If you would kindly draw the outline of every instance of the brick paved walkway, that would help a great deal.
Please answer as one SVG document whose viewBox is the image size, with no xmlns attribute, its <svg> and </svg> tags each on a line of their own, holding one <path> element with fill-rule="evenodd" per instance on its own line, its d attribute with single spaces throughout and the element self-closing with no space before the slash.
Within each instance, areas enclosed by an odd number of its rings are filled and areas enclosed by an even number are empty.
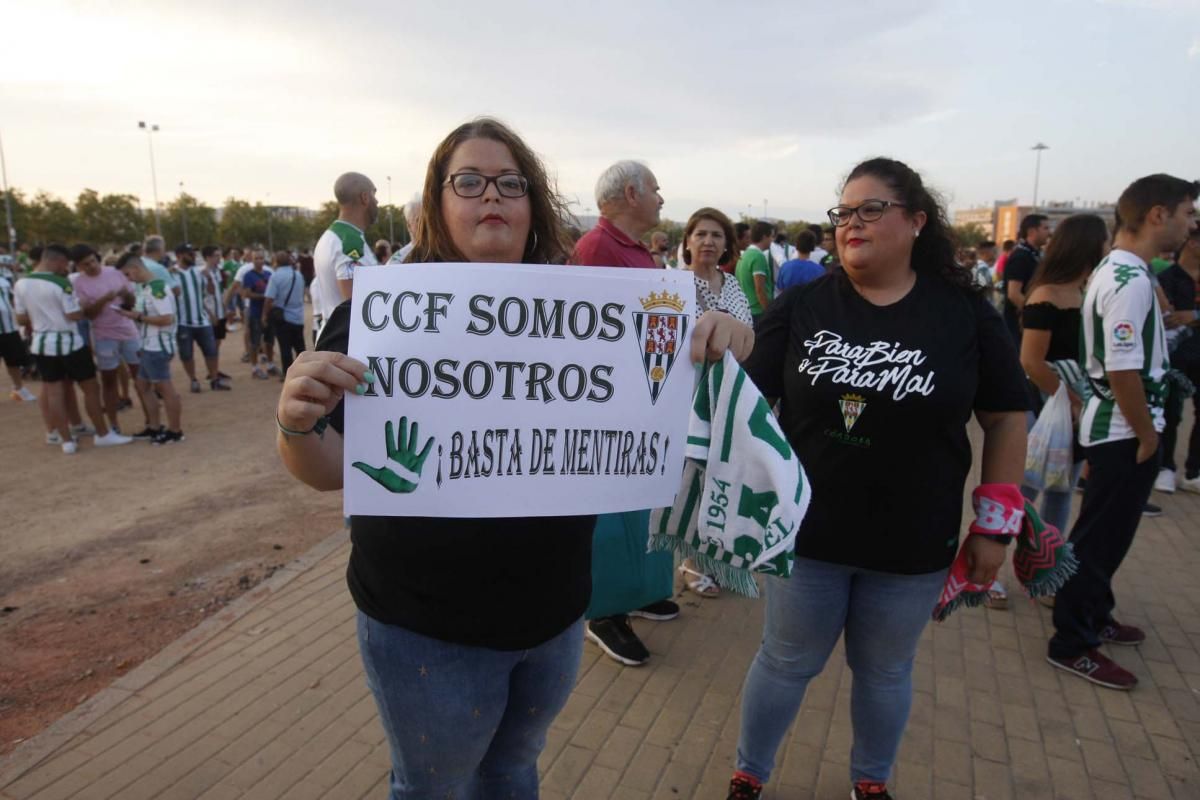
<svg viewBox="0 0 1200 800">
<path fill-rule="evenodd" d="M 90 701 L 0 763 L 0 796 L 3 800 L 229 798 L 386 798 L 387 748 L 357 661 L 352 604 L 342 582 L 348 547 L 340 535 Z M 1117 582 L 1120 618 L 1147 628 L 1148 640 L 1141 648 L 1112 648 L 1112 656 L 1140 677 L 1142 684 L 1130 694 L 1098 689 L 1054 671 L 1043 661 L 1050 611 L 1014 595 L 1011 611 L 966 610 L 926 632 L 919 649 L 914 707 L 894 782 L 900 800 L 1035 800 L 1039 798 L 1195 800 L 1200 792 L 1200 495 L 1156 496 L 1167 515 L 1145 521 Z M 761 603 L 729 596 L 705 602 L 684 594 L 682 618 L 668 623 L 635 622 L 654 656 L 646 668 L 620 668 L 588 644 L 575 693 L 553 728 L 542 762 L 544 799 L 723 798 L 737 739 L 740 685 L 761 633 Z M 839 647 L 823 676 L 814 681 L 784 749 L 768 798 L 846 798 L 850 676 Z"/>
</svg>

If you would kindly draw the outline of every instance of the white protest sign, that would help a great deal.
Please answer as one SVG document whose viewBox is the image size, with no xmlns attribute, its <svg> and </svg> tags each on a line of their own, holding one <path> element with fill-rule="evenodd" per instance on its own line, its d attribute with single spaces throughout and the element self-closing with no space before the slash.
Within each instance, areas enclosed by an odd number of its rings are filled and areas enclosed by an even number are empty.
<svg viewBox="0 0 1200 800">
<path fill-rule="evenodd" d="M 504 264 L 430 264 L 360 267 L 355 272 L 348 351 L 378 376 L 365 396 L 346 395 L 344 430 L 344 507 L 350 515 L 464 517 L 544 516 L 626 511 L 671 505 L 679 488 L 694 372 L 688 356 L 696 302 L 692 274 L 682 271 Z"/>
</svg>

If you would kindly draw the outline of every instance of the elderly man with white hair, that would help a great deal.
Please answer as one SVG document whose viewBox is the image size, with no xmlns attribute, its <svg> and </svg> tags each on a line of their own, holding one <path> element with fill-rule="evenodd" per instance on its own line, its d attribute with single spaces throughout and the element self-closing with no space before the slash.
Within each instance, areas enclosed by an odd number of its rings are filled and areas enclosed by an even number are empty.
<svg viewBox="0 0 1200 800">
<path fill-rule="evenodd" d="M 644 163 L 627 160 L 615 163 L 602 173 L 596 184 L 595 197 L 601 217 L 597 225 L 580 238 L 573 253 L 572 262 L 579 265 L 649 268 L 659 268 L 649 249 L 639 240 L 659 223 L 663 202 L 655 176 Z"/>
<path fill-rule="evenodd" d="M 419 194 L 413 197 L 403 208 L 403 213 L 410 240 L 395 252 L 389 260 L 388 264 L 404 263 L 415 245 L 415 235 L 421 214 L 421 198 Z"/>
</svg>

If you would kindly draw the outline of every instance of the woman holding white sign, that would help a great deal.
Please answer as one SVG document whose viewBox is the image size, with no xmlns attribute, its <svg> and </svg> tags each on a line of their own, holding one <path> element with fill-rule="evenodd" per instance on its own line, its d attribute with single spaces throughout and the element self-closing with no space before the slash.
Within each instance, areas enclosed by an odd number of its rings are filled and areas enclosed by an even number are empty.
<svg viewBox="0 0 1200 800">
<path fill-rule="evenodd" d="M 391 798 L 538 797 L 537 760 L 550 725 L 572 690 L 582 650 L 582 616 L 589 600 L 592 516 L 504 518 L 353 517 L 348 583 L 357 607 L 360 651 L 392 753 Z M 569 251 L 564 207 L 538 158 L 518 136 L 498 121 L 483 118 L 456 128 L 436 149 L 428 167 L 412 262 L 562 263 Z M 315 351 L 302 354 L 288 372 L 277 410 L 279 452 L 288 470 L 301 481 L 324 491 L 343 488 L 343 397 L 346 392 L 364 393 L 374 378 L 362 363 L 348 357 L 349 302 L 334 310 Z M 692 361 L 721 357 L 727 349 L 744 358 L 752 347 L 753 335 L 726 315 L 707 315 L 696 324 L 691 344 Z M 403 417 L 388 444 L 389 456 L 402 468 L 384 479 L 401 481 L 420 470 L 429 447 Z"/>
<path fill-rule="evenodd" d="M 789 579 L 767 578 L 765 636 L 745 682 L 737 766 L 728 798 L 754 800 L 771 774 L 778 749 L 799 708 L 809 681 L 821 672 L 838 639 L 845 635 L 847 663 L 853 672 L 851 778 L 854 800 L 890 800 L 886 786 L 911 707 L 913 662 L 918 640 L 947 584 L 948 567 L 954 585 L 989 583 L 1005 560 L 1005 548 L 1024 512 L 1018 486 L 1023 474 L 1026 399 L 1023 372 L 1002 321 L 956 261 L 943 210 L 913 169 L 891 159 L 873 159 L 855 167 L 844 186 L 839 205 L 829 211 L 844 269 L 782 293 L 758 321 L 756 347 L 744 368 L 766 397 L 781 397 L 780 424 L 812 482 L 812 501 L 798 533 L 794 571 Z M 982 481 L 974 496 L 978 516 L 957 558 L 963 491 L 973 461 L 966 427 L 973 413 L 983 428 Z"/>
</svg>

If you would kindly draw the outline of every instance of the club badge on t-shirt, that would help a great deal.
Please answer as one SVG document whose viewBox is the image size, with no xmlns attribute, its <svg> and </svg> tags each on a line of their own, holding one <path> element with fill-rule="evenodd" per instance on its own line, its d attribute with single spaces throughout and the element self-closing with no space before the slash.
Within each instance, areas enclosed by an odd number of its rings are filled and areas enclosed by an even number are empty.
<svg viewBox="0 0 1200 800">
<path fill-rule="evenodd" d="M 838 400 L 847 434 L 851 431 L 865 409 L 867 404 L 864 397 L 854 394 L 845 394 Z"/>
</svg>

